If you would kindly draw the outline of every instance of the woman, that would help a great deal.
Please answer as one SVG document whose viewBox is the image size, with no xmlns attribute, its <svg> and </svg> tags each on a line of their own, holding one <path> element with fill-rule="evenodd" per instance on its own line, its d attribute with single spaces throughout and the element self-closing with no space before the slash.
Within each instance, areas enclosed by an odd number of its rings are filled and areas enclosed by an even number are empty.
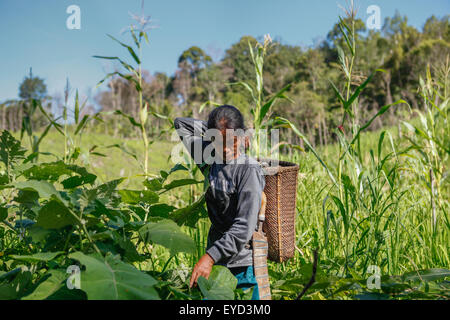
<svg viewBox="0 0 450 320">
<path fill-rule="evenodd" d="M 206 251 L 194 267 L 190 282 L 190 287 L 196 284 L 199 276 L 208 277 L 214 264 L 221 265 L 228 267 L 238 280 L 238 288 L 246 289 L 254 287 L 252 299 L 259 300 L 258 287 L 254 276 L 251 238 L 257 227 L 258 213 L 261 207 L 262 195 L 265 184 L 264 174 L 258 162 L 245 154 L 245 148 L 248 144 L 248 138 L 242 135 L 232 134 L 239 130 L 245 130 L 244 119 L 240 111 L 233 106 L 225 105 L 213 110 L 209 115 L 207 122 L 190 118 L 176 118 L 174 124 L 181 139 L 196 163 L 209 182 L 209 187 L 205 195 L 208 213 L 211 223 Z M 205 158 L 205 151 L 213 149 L 213 162 Z M 208 136 L 213 136 L 212 141 L 208 141 Z"/>
</svg>

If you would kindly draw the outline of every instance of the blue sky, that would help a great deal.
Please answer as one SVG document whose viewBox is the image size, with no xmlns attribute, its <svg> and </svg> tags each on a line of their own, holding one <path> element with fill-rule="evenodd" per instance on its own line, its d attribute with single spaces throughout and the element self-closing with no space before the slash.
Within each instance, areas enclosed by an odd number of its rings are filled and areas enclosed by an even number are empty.
<svg viewBox="0 0 450 320">
<path fill-rule="evenodd" d="M 129 43 L 128 34 L 121 34 L 121 30 L 132 22 L 129 12 L 140 13 L 141 0 L 0 0 L 0 101 L 17 98 L 19 85 L 31 66 L 34 74 L 45 79 L 50 95 L 63 91 L 67 76 L 72 86 L 86 94 L 113 66 L 108 62 L 92 58 L 92 55 L 127 56 L 126 50 L 107 37 L 107 33 Z M 178 56 L 186 49 L 193 45 L 201 47 L 214 57 L 219 58 L 225 49 L 245 35 L 260 36 L 270 32 L 272 38 L 279 37 L 286 44 L 309 46 L 317 39 L 324 38 L 342 12 L 337 4 L 345 5 L 346 0 L 188 0 L 146 0 L 144 13 L 151 15 L 157 28 L 150 31 L 150 46 L 145 46 L 143 67 L 151 72 L 161 71 L 171 74 L 176 70 Z M 381 18 L 394 15 L 397 8 L 402 15 L 407 15 L 411 26 L 421 29 L 427 18 L 434 14 L 439 17 L 450 13 L 450 0 L 358 0 L 357 4 L 359 8 L 358 16 L 364 20 L 368 17 L 366 10 L 369 5 L 378 5 L 381 10 Z M 66 29 L 67 7 L 74 4 L 81 8 L 81 30 L 70 30 Z"/>
</svg>

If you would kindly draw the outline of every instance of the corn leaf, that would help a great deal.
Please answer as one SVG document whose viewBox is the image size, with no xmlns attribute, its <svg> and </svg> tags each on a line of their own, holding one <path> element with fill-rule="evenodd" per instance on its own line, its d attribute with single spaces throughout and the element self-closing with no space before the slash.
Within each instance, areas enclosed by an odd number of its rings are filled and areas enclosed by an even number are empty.
<svg viewBox="0 0 450 320">
<path fill-rule="evenodd" d="M 344 108 L 347 112 L 348 111 L 351 105 L 359 96 L 364 89 L 372 79 L 375 74 L 377 71 L 384 72 L 386 72 L 385 71 L 381 69 L 377 69 L 359 86 L 357 88 L 349 100 L 344 103 Z"/>
<path fill-rule="evenodd" d="M 303 139 L 304 142 L 308 147 L 321 164 L 324 167 L 333 183 L 337 184 L 336 180 L 331 172 L 328 167 L 313 147 L 305 136 L 288 120 L 284 118 L 280 117 L 276 117 L 275 119 L 281 123 L 283 123 L 289 126 L 299 137 Z"/>
<path fill-rule="evenodd" d="M 123 43 L 112 36 L 108 34 L 108 36 L 112 39 L 117 42 L 124 47 L 127 48 L 130 54 L 139 66 L 141 63 L 138 57 L 134 51 L 133 48 Z"/>
<path fill-rule="evenodd" d="M 289 84 L 283 88 L 272 97 L 267 103 L 263 105 L 258 116 L 258 121 L 260 125 L 263 121 L 264 118 L 277 99 L 286 99 L 290 100 L 289 98 L 284 95 L 284 93 L 290 89 L 291 85 L 292 84 Z"/>
</svg>

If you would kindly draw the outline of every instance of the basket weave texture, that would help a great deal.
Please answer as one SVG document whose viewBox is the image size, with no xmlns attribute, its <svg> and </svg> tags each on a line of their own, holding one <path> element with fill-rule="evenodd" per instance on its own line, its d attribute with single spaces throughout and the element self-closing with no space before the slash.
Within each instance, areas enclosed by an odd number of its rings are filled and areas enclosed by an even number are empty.
<svg viewBox="0 0 450 320">
<path fill-rule="evenodd" d="M 265 173 L 265 179 L 266 183 L 264 193 L 266 194 L 267 200 L 263 230 L 266 233 L 269 245 L 268 256 L 269 259 L 276 262 L 283 262 L 293 257 L 295 250 L 295 229 L 296 207 L 297 181 L 299 167 L 297 164 L 283 161 L 278 161 L 278 167 L 272 166 L 274 160 L 266 159 L 258 159 Z M 264 167 L 267 163 L 270 167 Z"/>
</svg>

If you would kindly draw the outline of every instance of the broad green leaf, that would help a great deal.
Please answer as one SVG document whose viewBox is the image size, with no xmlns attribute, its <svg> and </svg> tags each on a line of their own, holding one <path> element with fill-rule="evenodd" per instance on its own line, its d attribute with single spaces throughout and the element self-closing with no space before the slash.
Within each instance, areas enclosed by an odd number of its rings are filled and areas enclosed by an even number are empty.
<svg viewBox="0 0 450 320">
<path fill-rule="evenodd" d="M 0 161 L 4 163 L 7 169 L 15 165 L 20 159 L 24 159 L 24 156 L 27 150 L 21 147 L 20 141 L 14 138 L 9 131 L 3 130 L 0 136 Z"/>
<path fill-rule="evenodd" d="M 66 179 L 61 182 L 62 186 L 63 184 L 64 189 L 72 189 L 80 186 L 86 184 L 93 184 L 97 177 L 96 176 L 92 174 L 87 174 L 89 175 L 81 176 L 73 176 Z"/>
<path fill-rule="evenodd" d="M 403 275 L 404 282 L 405 281 L 434 281 L 443 279 L 447 277 L 450 277 L 450 270 L 446 269 L 434 268 L 430 268 L 432 269 L 421 270 L 417 272 L 410 272 Z"/>
<path fill-rule="evenodd" d="M 188 171 L 188 169 L 183 165 L 179 163 L 177 164 L 173 167 L 170 170 L 168 174 L 170 175 L 171 174 L 177 171 Z"/>
<path fill-rule="evenodd" d="M 137 299 L 159 300 L 158 294 L 154 288 L 157 282 L 154 278 L 147 274 L 138 270 L 134 267 L 121 261 L 119 257 L 108 253 L 105 258 L 91 255 L 86 255 L 81 252 L 75 252 L 68 257 L 78 261 L 86 267 L 86 270 L 81 272 L 81 282 L 80 280 L 81 289 L 87 293 L 88 300 L 114 300 Z"/>
<path fill-rule="evenodd" d="M 9 300 L 18 299 L 23 296 L 30 286 L 32 279 L 32 272 L 24 270 L 20 268 L 15 269 L 13 275 L 12 273 L 4 274 L 3 277 L 4 277 L 10 274 L 15 277 L 10 282 L 2 283 L 0 285 L 0 300 Z"/>
<path fill-rule="evenodd" d="M 238 280 L 230 271 L 229 269 L 223 266 L 217 265 L 213 267 L 208 279 L 202 277 L 202 276 L 198 278 L 198 284 L 201 291 L 204 296 L 207 300 L 234 300 L 234 291 L 236 288 Z"/>
<path fill-rule="evenodd" d="M 29 179 L 40 180 L 57 181 L 61 176 L 66 175 L 71 176 L 75 173 L 79 175 L 67 178 L 66 180 L 62 181 L 63 186 L 67 189 L 68 188 L 72 188 L 88 183 L 92 184 L 96 180 L 96 176 L 88 172 L 85 168 L 75 165 L 68 165 L 61 161 L 55 161 L 57 162 L 38 164 L 40 165 L 35 165 L 23 171 L 23 175 Z M 76 158 L 74 155 L 71 157 Z"/>
<path fill-rule="evenodd" d="M 387 279 L 389 280 L 384 280 L 382 276 L 381 283 L 381 288 L 384 293 L 391 294 L 398 294 L 410 289 L 411 289 L 411 287 L 408 283 L 396 282 L 397 278 L 398 277 L 391 277 Z M 401 281 L 401 279 L 398 279 L 399 280 Z"/>
<path fill-rule="evenodd" d="M 0 186 L 5 185 L 9 182 L 9 179 L 7 175 L 5 174 L 0 174 Z"/>
<path fill-rule="evenodd" d="M 73 216 L 69 210 L 64 204 L 57 200 L 51 200 L 40 209 L 36 225 L 42 227 L 46 229 L 59 229 L 69 225 L 77 224 L 78 220 Z"/>
<path fill-rule="evenodd" d="M 38 226 L 35 224 L 29 228 L 28 232 L 31 237 L 33 242 L 36 243 L 44 243 L 47 237 L 51 232 L 51 231 Z"/>
<path fill-rule="evenodd" d="M 145 257 L 142 256 L 138 253 L 136 245 L 127 237 L 125 237 L 117 232 L 112 232 L 112 238 L 115 242 L 123 251 L 123 258 L 128 262 L 144 261 Z"/>
<path fill-rule="evenodd" d="M 168 172 L 164 170 L 160 170 L 160 176 L 165 180 L 169 175 L 169 173 Z"/>
<path fill-rule="evenodd" d="M 23 161 L 24 162 L 15 166 L 12 172 L 17 176 L 20 176 L 23 172 L 27 170 L 33 166 L 33 163 L 30 163 L 40 154 L 46 154 L 42 152 L 39 153 L 33 152 Z"/>
<path fill-rule="evenodd" d="M 182 186 L 190 185 L 195 184 L 199 184 L 204 182 L 202 181 L 198 181 L 194 179 L 178 179 L 180 180 L 175 180 L 163 186 L 164 189 L 169 190 Z"/>
<path fill-rule="evenodd" d="M 185 225 L 194 228 L 196 224 L 199 219 L 206 216 L 202 209 L 205 202 L 205 195 L 203 194 L 197 201 L 190 205 L 186 207 L 178 209 L 172 212 L 169 217 L 173 220 L 179 225 Z"/>
<path fill-rule="evenodd" d="M 251 287 L 250 289 L 246 289 L 240 288 L 235 290 L 236 298 L 236 300 L 251 300 L 253 295 L 253 290 L 254 292 L 255 287 Z"/>
<path fill-rule="evenodd" d="M 159 203 L 161 204 L 157 204 L 150 206 L 149 211 L 149 216 L 160 217 L 169 218 L 169 214 L 175 210 L 177 208 L 163 203 Z"/>
<path fill-rule="evenodd" d="M 0 273 L 0 281 L 11 280 L 11 279 L 22 271 L 22 268 L 19 267 L 7 272 Z"/>
<path fill-rule="evenodd" d="M 166 219 L 156 222 L 152 222 L 148 223 L 139 230 L 139 233 L 144 240 L 144 241 L 149 242 L 155 243 L 163 246 L 169 249 L 172 255 L 181 252 L 193 253 L 195 250 L 195 243 L 189 236 L 182 232 L 180 228 L 176 223 L 171 220 Z"/>
<path fill-rule="evenodd" d="M 120 201 L 120 197 L 117 194 L 117 189 L 116 191 L 117 186 L 125 180 L 125 178 L 119 178 L 105 183 L 93 189 L 85 191 L 86 195 L 86 201 L 88 202 L 97 200 L 102 199 L 106 203 L 111 202 L 115 202 L 116 200 Z"/>
<path fill-rule="evenodd" d="M 149 190 L 154 191 L 158 191 L 162 189 L 164 189 L 163 188 L 162 184 L 160 180 L 156 178 L 152 179 L 146 179 L 143 183 L 143 185 L 149 189 Z"/>
<path fill-rule="evenodd" d="M 150 204 L 158 202 L 159 198 L 158 193 L 157 195 L 154 191 L 148 190 L 143 190 L 139 191 L 133 190 L 118 190 L 119 193 L 123 202 L 130 204 L 136 204 L 140 202 L 144 202 L 148 204 Z"/>
<path fill-rule="evenodd" d="M 54 259 L 54 258 L 63 253 L 62 251 L 57 251 L 59 252 L 42 252 L 31 255 L 10 255 L 11 259 L 17 260 L 24 261 L 32 263 L 43 262 L 47 262 Z"/>
<path fill-rule="evenodd" d="M 57 181 L 60 176 L 65 175 L 70 175 L 72 172 L 63 161 L 55 161 L 57 162 L 45 163 L 40 163 L 39 165 L 35 165 L 28 169 L 22 172 L 24 176 L 29 179 L 40 180 Z"/>
<path fill-rule="evenodd" d="M 16 188 L 22 190 L 27 190 L 35 191 L 39 194 L 40 198 L 44 198 L 46 199 L 51 197 L 52 196 L 56 196 L 54 197 L 60 198 L 59 192 L 55 189 L 54 185 L 46 181 L 31 180 L 27 181 L 26 181 L 16 182 L 11 185 L 15 187 Z"/>
<path fill-rule="evenodd" d="M 0 221 L 2 221 L 8 218 L 8 209 L 6 207 L 2 206 L 0 206 Z"/>
<path fill-rule="evenodd" d="M 69 275 L 63 270 L 57 269 L 53 269 L 44 275 L 41 280 L 37 283 L 37 287 L 34 289 L 32 293 L 22 298 L 22 300 L 43 300 L 54 294 L 64 286 L 66 285 L 65 282 Z"/>
</svg>

